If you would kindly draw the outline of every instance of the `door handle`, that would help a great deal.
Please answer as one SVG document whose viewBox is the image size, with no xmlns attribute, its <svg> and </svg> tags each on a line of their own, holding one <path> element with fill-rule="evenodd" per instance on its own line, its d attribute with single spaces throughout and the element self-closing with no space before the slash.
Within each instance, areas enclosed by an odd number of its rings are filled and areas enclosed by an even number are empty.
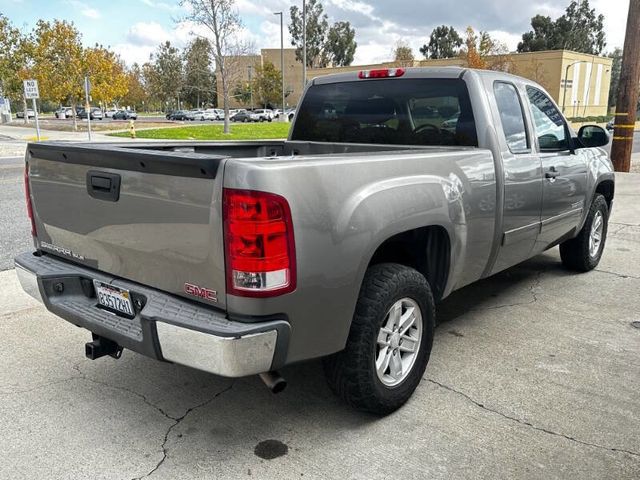
<svg viewBox="0 0 640 480">
<path fill-rule="evenodd" d="M 545 178 L 548 179 L 554 179 L 559 176 L 559 174 L 556 169 L 556 168 L 552 166 L 545 174 Z"/>
</svg>

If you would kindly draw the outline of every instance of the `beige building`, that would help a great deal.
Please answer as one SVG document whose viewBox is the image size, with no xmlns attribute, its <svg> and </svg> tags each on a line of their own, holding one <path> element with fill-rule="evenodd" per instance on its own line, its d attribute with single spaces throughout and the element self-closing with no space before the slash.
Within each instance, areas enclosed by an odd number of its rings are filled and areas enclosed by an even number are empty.
<svg viewBox="0 0 640 480">
<path fill-rule="evenodd" d="M 541 84 L 564 110 L 567 117 L 602 116 L 607 115 L 607 106 L 610 86 L 612 59 L 564 50 L 525 53 L 516 53 L 493 58 L 509 72 L 528 78 Z M 287 106 L 295 106 L 299 100 L 303 87 L 301 62 L 295 60 L 295 49 L 285 49 L 285 65 L 284 72 L 286 99 Z M 270 61 L 280 70 L 280 49 L 263 49 L 260 55 L 243 57 L 239 83 L 248 81 L 253 66 Z M 370 65 L 354 65 L 347 67 L 308 69 L 307 74 L 308 79 L 328 74 L 399 66 L 394 61 Z M 461 58 L 414 61 L 412 66 L 466 66 L 466 61 Z M 248 106 L 232 98 L 232 107 Z M 222 104 L 219 88 L 219 105 Z"/>
</svg>

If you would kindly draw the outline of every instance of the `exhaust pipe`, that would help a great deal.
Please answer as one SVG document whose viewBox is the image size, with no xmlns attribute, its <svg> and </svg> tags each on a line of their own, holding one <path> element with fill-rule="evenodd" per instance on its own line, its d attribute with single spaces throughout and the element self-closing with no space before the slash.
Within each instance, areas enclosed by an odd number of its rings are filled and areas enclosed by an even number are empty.
<svg viewBox="0 0 640 480">
<path fill-rule="evenodd" d="M 113 341 L 97 335 L 93 334 L 93 341 L 85 344 L 85 353 L 86 357 L 92 360 L 108 355 L 119 360 L 122 354 L 123 348 Z"/>
<path fill-rule="evenodd" d="M 282 392 L 286 388 L 287 384 L 286 380 L 276 371 L 260 373 L 259 377 L 270 391 L 275 394 Z"/>
</svg>

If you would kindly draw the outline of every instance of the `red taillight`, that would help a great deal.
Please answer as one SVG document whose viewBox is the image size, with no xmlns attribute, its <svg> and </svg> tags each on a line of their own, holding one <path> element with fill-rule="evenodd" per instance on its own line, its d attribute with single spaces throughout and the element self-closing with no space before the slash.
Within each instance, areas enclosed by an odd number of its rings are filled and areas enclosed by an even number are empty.
<svg viewBox="0 0 640 480">
<path fill-rule="evenodd" d="M 227 293 L 240 296 L 261 297 L 274 296 L 294 291 L 296 284 L 295 247 L 290 209 L 286 199 L 276 194 L 256 191 L 224 189 L 223 196 L 224 227 L 227 281 Z"/>
<path fill-rule="evenodd" d="M 390 69 L 384 69 L 364 70 L 359 72 L 358 77 L 361 79 L 392 78 L 404 76 L 406 70 L 403 68 L 392 68 Z"/>
<path fill-rule="evenodd" d="M 31 232 L 32 236 L 37 237 L 35 222 L 32 205 L 30 192 L 29 177 L 29 165 L 26 163 L 24 175 L 25 190 L 27 213 L 31 223 Z"/>
</svg>

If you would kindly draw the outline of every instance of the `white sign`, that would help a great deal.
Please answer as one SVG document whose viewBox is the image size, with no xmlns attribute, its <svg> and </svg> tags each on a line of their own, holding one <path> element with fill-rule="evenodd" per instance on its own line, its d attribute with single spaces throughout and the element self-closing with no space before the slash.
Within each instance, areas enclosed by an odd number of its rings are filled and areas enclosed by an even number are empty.
<svg viewBox="0 0 640 480">
<path fill-rule="evenodd" d="M 39 92 L 37 80 L 24 80 L 24 91 L 26 99 L 39 99 Z"/>
</svg>

